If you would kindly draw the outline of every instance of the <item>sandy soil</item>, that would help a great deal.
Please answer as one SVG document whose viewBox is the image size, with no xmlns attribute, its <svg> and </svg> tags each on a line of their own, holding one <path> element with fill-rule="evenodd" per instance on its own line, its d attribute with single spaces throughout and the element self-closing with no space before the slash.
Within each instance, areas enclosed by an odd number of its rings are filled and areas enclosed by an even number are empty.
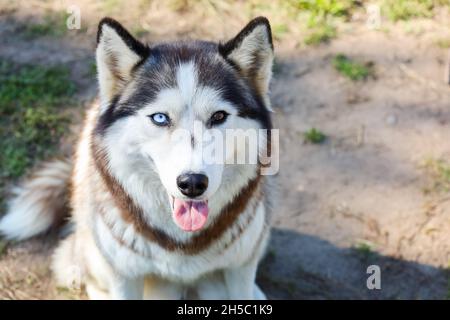
<svg viewBox="0 0 450 320">
<path fill-rule="evenodd" d="M 270 298 L 335 299 L 443 299 L 449 295 L 450 227 L 450 194 L 437 190 L 427 192 L 434 179 L 422 165 L 428 159 L 447 159 L 450 154 L 450 87 L 443 82 L 448 51 L 435 45 L 436 38 L 449 37 L 449 14 L 432 20 L 418 20 L 411 24 L 388 25 L 380 31 L 368 30 L 360 20 L 349 23 L 332 43 L 311 47 L 300 46 L 295 32 L 275 41 L 278 69 L 275 75 L 272 88 L 275 124 L 280 130 L 280 181 L 281 195 L 274 223 L 274 231 L 268 253 L 261 266 L 258 279 Z M 73 80 L 78 84 L 81 106 L 96 97 L 95 79 L 88 76 L 88 65 L 93 58 L 96 12 L 87 17 L 87 32 L 62 38 L 47 37 L 30 40 L 19 38 L 20 25 L 32 15 L 37 20 L 46 10 L 41 6 L 16 8 L 13 12 L 5 6 L 0 11 L 0 57 L 8 57 L 18 62 L 65 63 L 71 65 Z M 0 255 L 0 298 L 23 299 L 77 298 L 71 293 L 54 287 L 48 267 L 49 258 L 57 238 L 54 234 L 16 244 L 10 244 Z M 144 15 L 142 24 L 150 28 L 144 39 L 151 41 L 189 36 L 222 39 L 233 35 L 247 19 L 244 14 L 216 23 L 213 14 L 201 15 L 195 12 L 160 12 L 154 8 Z M 343 53 L 365 62 L 372 61 L 375 67 L 375 77 L 359 83 L 350 82 L 332 68 L 331 58 L 338 53 Z M 368 290 L 366 286 L 366 268 L 373 264 L 381 266 L 382 290 Z M 315 126 L 328 136 L 324 144 L 316 145 L 304 143 L 303 132 Z M 82 111 L 77 109 L 72 131 L 76 133 Z M 75 135 L 70 135 L 62 148 L 68 152 Z M 118 13 L 117 18 L 126 22 L 133 18 Z M 225 17 L 230 17 L 229 9 L 223 8 Z"/>
</svg>

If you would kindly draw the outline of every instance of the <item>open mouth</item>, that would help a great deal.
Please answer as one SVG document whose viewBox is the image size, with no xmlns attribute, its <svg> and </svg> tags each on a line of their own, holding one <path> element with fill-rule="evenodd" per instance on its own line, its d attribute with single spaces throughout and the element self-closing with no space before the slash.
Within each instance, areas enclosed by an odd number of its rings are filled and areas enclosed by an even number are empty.
<svg viewBox="0 0 450 320">
<path fill-rule="evenodd" d="M 209 211 L 208 204 L 208 200 L 199 201 L 185 200 L 172 197 L 172 216 L 174 220 L 178 227 L 185 231 L 192 232 L 197 231 L 203 228 L 206 223 Z"/>
</svg>

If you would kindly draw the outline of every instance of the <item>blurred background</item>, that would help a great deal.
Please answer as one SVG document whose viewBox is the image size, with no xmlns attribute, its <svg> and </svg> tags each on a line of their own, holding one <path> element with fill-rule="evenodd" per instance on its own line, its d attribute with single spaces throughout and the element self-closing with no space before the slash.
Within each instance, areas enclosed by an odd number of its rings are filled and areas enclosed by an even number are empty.
<svg viewBox="0 0 450 320">
<path fill-rule="evenodd" d="M 224 0 L 46 1 L 0 1 L 0 215 L 4 212 L 10 190 L 43 159 L 71 154 L 86 107 L 96 100 L 97 89 L 94 53 L 97 24 L 102 17 L 110 16 L 118 20 L 140 39 L 149 43 L 184 38 L 198 38 L 216 41 L 230 39 L 253 17 L 263 15 L 269 18 L 272 26 L 276 56 L 271 93 L 274 109 L 275 127 L 280 128 L 280 200 L 275 210 L 274 231 L 268 252 L 259 270 L 258 281 L 271 299 L 443 299 L 450 298 L 450 28 L 450 0 L 351 1 L 347 0 L 228 1 Z M 84 297 L 83 293 L 56 287 L 51 278 L 48 261 L 59 235 L 51 234 L 20 243 L 0 241 L 0 299 L 75 299 Z M 381 268 L 381 290 L 367 289 L 367 267 L 375 264 Z"/>
</svg>

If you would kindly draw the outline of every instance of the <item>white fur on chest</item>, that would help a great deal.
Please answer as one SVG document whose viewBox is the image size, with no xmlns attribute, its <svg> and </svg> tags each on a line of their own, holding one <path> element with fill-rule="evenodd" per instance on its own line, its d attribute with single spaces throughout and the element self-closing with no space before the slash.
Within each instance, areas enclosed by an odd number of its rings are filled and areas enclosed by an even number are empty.
<svg viewBox="0 0 450 320">
<path fill-rule="evenodd" d="M 258 246 L 258 242 L 261 238 L 261 234 L 265 229 L 265 210 L 261 201 L 251 221 L 233 243 L 224 250 L 223 246 L 230 241 L 234 233 L 238 232 L 239 224 L 245 224 L 250 212 L 243 212 L 233 226 L 228 229 L 220 239 L 212 243 L 210 247 L 195 255 L 189 255 L 176 251 L 167 251 L 156 244 L 145 239 L 134 232 L 133 226 L 125 224 L 121 220 L 116 222 L 112 232 L 99 215 L 96 216 L 94 226 L 98 244 L 109 262 L 117 272 L 127 277 L 137 277 L 149 275 L 158 275 L 167 279 L 186 283 L 194 281 L 204 275 L 214 271 L 238 266 L 244 264 L 252 255 Z M 135 247 L 140 249 L 145 254 L 139 254 L 119 243 L 112 233 L 115 231 L 124 233 L 123 241 L 130 244 L 134 241 Z"/>
</svg>

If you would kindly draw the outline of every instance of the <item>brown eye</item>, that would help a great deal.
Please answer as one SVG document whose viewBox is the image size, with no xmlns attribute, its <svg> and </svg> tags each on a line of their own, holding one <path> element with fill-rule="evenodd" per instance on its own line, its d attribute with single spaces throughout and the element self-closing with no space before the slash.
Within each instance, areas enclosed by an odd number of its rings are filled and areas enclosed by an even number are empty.
<svg viewBox="0 0 450 320">
<path fill-rule="evenodd" d="M 224 123 L 228 115 L 228 113 L 224 111 L 216 111 L 211 117 L 209 121 L 210 126 L 218 125 Z"/>
</svg>

